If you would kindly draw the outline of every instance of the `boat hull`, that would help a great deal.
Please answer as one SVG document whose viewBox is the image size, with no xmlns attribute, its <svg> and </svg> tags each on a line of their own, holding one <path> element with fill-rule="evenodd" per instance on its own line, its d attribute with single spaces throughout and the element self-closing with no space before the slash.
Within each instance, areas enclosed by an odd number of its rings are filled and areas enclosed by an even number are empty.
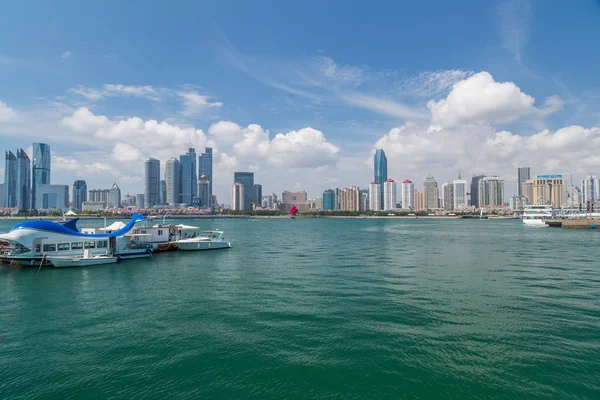
<svg viewBox="0 0 600 400">
<path fill-rule="evenodd" d="M 48 259 L 52 265 L 57 268 L 72 267 L 93 266 L 100 265 L 113 264 L 118 261 L 118 257 L 98 257 L 88 258 L 66 257 L 62 258 L 58 257 L 52 257 Z"/>
<path fill-rule="evenodd" d="M 522 220 L 525 225 L 525 226 L 534 227 L 548 227 L 544 220 L 540 219 L 524 219 Z"/>
<path fill-rule="evenodd" d="M 192 251 L 213 250 L 230 248 L 231 246 L 230 242 L 222 241 L 197 241 L 193 242 L 191 241 L 189 242 L 179 242 L 175 243 L 178 249 L 184 251 Z"/>
</svg>

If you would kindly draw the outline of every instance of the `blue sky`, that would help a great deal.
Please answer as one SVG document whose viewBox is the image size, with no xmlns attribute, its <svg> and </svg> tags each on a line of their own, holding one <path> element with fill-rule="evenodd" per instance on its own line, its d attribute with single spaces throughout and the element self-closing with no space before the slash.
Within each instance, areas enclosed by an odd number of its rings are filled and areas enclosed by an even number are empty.
<svg viewBox="0 0 600 400">
<path fill-rule="evenodd" d="M 221 202 L 229 203 L 232 171 L 253 169 L 265 192 L 306 189 L 312 198 L 331 186 L 367 185 L 373 177 L 369 159 L 375 147 L 383 147 L 390 160 L 390 177 L 421 182 L 430 171 L 440 182 L 477 172 L 505 177 L 508 196 L 514 191 L 515 167 L 522 162 L 532 166 L 534 173 L 600 174 L 600 102 L 599 1 L 578 2 L 542 1 L 385 2 L 307 1 L 299 3 L 267 1 L 171 2 L 13 2 L 4 5 L 0 20 L 0 150 L 29 148 L 34 140 L 50 143 L 54 153 L 52 183 L 72 184 L 73 179 L 87 179 L 89 188 L 109 187 L 116 180 L 125 192 L 142 193 L 143 158 L 153 156 L 164 160 L 184 154 L 188 146 L 212 145 L 217 150 L 214 187 Z"/>
</svg>

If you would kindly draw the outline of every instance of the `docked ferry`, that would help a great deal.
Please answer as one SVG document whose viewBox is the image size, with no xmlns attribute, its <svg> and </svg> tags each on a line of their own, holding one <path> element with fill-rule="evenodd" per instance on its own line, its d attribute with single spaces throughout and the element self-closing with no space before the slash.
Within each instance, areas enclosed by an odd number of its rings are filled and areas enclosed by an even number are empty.
<svg viewBox="0 0 600 400">
<path fill-rule="evenodd" d="M 546 221 L 552 219 L 554 214 L 553 211 L 553 207 L 550 205 L 528 205 L 524 210 L 522 218 L 523 223 L 527 226 L 536 227 L 547 227 Z"/>
<path fill-rule="evenodd" d="M 38 265 L 49 258 L 59 256 L 82 256 L 85 250 L 89 250 L 88 254 L 95 255 L 113 255 L 122 258 L 133 258 L 143 256 L 148 256 L 150 249 L 145 247 L 137 248 L 131 246 L 131 237 L 126 235 L 134 228 L 135 224 L 146 219 L 139 214 L 134 213 L 129 223 L 116 231 L 100 233 L 86 233 L 78 231 L 77 224 L 78 218 L 64 222 L 58 222 L 42 220 L 25 221 L 16 225 L 6 234 L 0 234 L 0 261 L 16 261 L 25 265 Z"/>
</svg>

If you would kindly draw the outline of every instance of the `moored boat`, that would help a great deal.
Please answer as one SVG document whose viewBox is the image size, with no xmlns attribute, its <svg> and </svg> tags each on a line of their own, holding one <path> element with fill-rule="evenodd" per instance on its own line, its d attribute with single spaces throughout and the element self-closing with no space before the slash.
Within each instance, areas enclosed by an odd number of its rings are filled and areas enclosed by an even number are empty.
<svg viewBox="0 0 600 400">
<path fill-rule="evenodd" d="M 525 225 L 531 227 L 547 227 L 546 221 L 553 219 L 553 207 L 550 205 L 530 205 L 525 208 L 522 216 L 522 220 Z"/>
<path fill-rule="evenodd" d="M 181 239 L 173 243 L 178 247 L 178 249 L 185 251 L 190 251 L 211 250 L 222 249 L 231 247 L 231 243 L 223 238 L 223 231 L 215 230 L 209 230 L 211 231 L 206 231 L 195 237 Z"/>
<path fill-rule="evenodd" d="M 56 268 L 73 267 L 90 266 L 112 264 L 116 263 L 119 259 L 117 256 L 107 255 L 94 255 L 87 249 L 82 257 L 76 256 L 50 256 L 45 258 Z"/>
</svg>

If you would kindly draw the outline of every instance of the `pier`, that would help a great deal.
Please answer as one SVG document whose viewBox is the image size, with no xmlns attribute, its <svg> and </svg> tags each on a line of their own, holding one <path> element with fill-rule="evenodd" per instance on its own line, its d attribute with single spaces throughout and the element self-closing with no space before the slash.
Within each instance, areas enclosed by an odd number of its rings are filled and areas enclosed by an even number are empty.
<svg viewBox="0 0 600 400">
<path fill-rule="evenodd" d="M 584 218 L 582 219 L 559 219 L 546 221 L 546 224 L 550 227 L 561 227 L 567 229 L 597 229 L 600 225 L 600 219 L 596 218 Z"/>
</svg>

